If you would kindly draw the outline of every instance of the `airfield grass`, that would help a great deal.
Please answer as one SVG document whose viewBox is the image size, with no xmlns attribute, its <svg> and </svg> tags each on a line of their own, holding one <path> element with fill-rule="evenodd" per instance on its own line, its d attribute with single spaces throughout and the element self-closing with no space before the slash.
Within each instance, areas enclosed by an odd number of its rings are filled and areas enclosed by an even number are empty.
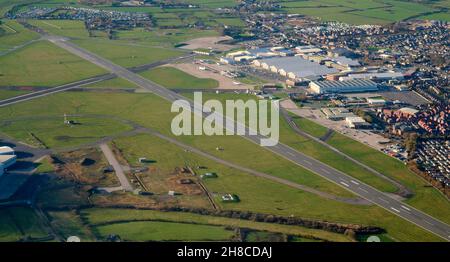
<svg viewBox="0 0 450 262">
<path fill-rule="evenodd" d="M 104 119 L 85 117 L 68 117 L 77 123 L 73 125 L 68 125 L 63 123 L 63 115 L 58 117 L 44 118 L 18 118 L 4 122 L 0 122 L 2 128 L 1 132 L 8 133 L 13 133 L 16 138 L 29 144 L 52 148 L 69 147 L 96 141 L 104 137 L 131 130 L 131 127 L 123 123 L 109 119 Z M 39 138 L 37 141 L 35 137 Z"/>
<path fill-rule="evenodd" d="M 89 37 L 89 32 L 85 29 L 84 22 L 80 20 L 29 20 L 28 22 L 32 25 L 36 26 L 44 30 L 49 33 L 61 36 L 73 38 L 85 38 Z"/>
<path fill-rule="evenodd" d="M 15 90 L 9 90 L 1 89 L 0 87 L 0 100 L 2 100 L 10 98 L 21 95 L 28 93 L 27 91 Z"/>
<path fill-rule="evenodd" d="M 150 165 L 156 169 L 171 170 L 177 166 L 189 165 L 194 167 L 200 165 L 208 168 L 200 172 L 212 172 L 218 174 L 217 178 L 204 179 L 203 181 L 209 191 L 216 195 L 228 193 L 237 194 L 241 200 L 237 203 L 230 203 L 216 202 L 224 210 L 230 210 L 249 211 L 268 214 L 276 214 L 286 216 L 294 215 L 299 217 L 317 220 L 324 220 L 345 223 L 355 223 L 367 225 L 377 225 L 386 229 L 389 236 L 395 239 L 410 241 L 417 237 L 424 240 L 429 237 L 421 235 L 420 230 L 414 229 L 414 226 L 375 206 L 356 206 L 322 198 L 310 193 L 299 190 L 261 178 L 256 177 L 235 169 L 225 166 L 183 150 L 175 145 L 150 135 L 137 135 L 139 136 L 119 138 L 115 141 L 127 160 L 131 163 L 137 163 L 139 157 L 145 156 L 150 158 L 154 163 Z M 404 234 L 398 230 L 408 228 L 408 234 Z"/>
<path fill-rule="evenodd" d="M 144 222 L 134 222 L 120 223 L 98 226 L 95 227 L 95 231 L 104 238 L 109 235 L 114 234 L 120 235 L 122 239 L 130 241 L 212 241 L 230 241 L 234 234 L 233 230 L 228 230 L 221 226 L 215 226 L 195 224 L 168 222 L 146 221 Z"/>
<path fill-rule="evenodd" d="M 161 48 L 142 46 L 106 40 L 98 40 L 84 39 L 82 40 L 73 40 L 74 43 L 113 62 L 124 67 L 129 67 L 141 65 L 158 61 L 181 55 L 185 52 L 178 50 Z"/>
<path fill-rule="evenodd" d="M 76 81 L 97 75 L 105 73 L 104 70 L 82 59 L 77 57 L 54 45 L 49 42 L 43 41 L 34 43 L 14 52 L 8 54 L 4 56 L 0 56 L 0 82 L 2 86 L 55 86 Z"/>
<path fill-rule="evenodd" d="M 14 207 L 10 208 L 4 208 L 0 209 L 0 242 L 6 242 L 17 241 L 25 237 L 40 238 L 48 235 L 40 225 L 37 217 L 33 211 L 29 208 L 23 207 Z"/>
<path fill-rule="evenodd" d="M 151 94 L 133 94 L 125 93 L 65 92 L 14 105 L 7 108 L 0 108 L 0 120 L 14 120 L 28 117 L 32 115 L 36 117 L 51 117 L 62 118 L 63 114 L 92 114 L 109 115 L 130 120 L 147 127 L 151 128 L 169 136 L 174 136 L 170 131 L 171 119 L 176 115 L 170 112 L 170 104 L 156 96 Z M 178 138 L 187 143 L 209 152 L 217 156 L 257 170 L 282 177 L 303 184 L 338 195 L 351 197 L 353 195 L 340 187 L 335 185 L 272 153 L 263 148 L 256 146 L 251 142 L 235 136 L 184 136 Z M 52 140 L 53 129 L 40 135 L 42 140 Z M 28 121 L 29 125 L 39 126 L 40 120 L 36 118 Z M 4 132 L 17 139 L 24 139 L 15 132 Z M 225 151 L 216 151 L 217 146 L 225 147 Z M 89 136 L 94 136 L 94 133 L 89 133 Z"/>
<path fill-rule="evenodd" d="M 398 181 L 413 191 L 414 195 L 411 199 L 405 201 L 418 209 L 424 210 L 430 214 L 448 223 L 450 214 L 447 210 L 443 211 L 440 207 L 448 205 L 448 202 L 442 194 L 432 187 L 424 180 L 411 171 L 401 162 L 344 135 L 334 132 L 331 136 L 327 143 L 344 153 L 373 168 L 379 172 Z M 324 127 L 308 119 L 300 118 L 307 124 L 298 126 L 306 132 L 309 129 L 319 129 Z"/>
<path fill-rule="evenodd" d="M 216 88 L 220 85 L 217 80 L 208 78 L 199 78 L 191 75 L 180 70 L 176 68 L 170 67 L 158 67 L 145 72 L 141 73 L 142 76 L 160 85 L 173 89 L 206 89 Z"/>
<path fill-rule="evenodd" d="M 27 29 L 17 22 L 13 20 L 4 20 L 0 27 L 4 33 L 0 35 L 0 51 L 7 50 L 17 46 L 22 45 L 30 41 L 35 40 L 39 38 L 38 34 Z"/>
<path fill-rule="evenodd" d="M 432 187 L 427 182 L 411 171 L 401 162 L 393 158 L 343 135 L 336 133 L 334 133 L 328 141 L 329 144 L 337 148 L 343 152 L 364 163 L 370 166 L 376 170 L 390 177 L 395 179 L 413 191 L 414 197 L 406 201 L 408 203 L 422 210 L 426 210 L 431 215 L 438 217 L 447 223 L 450 223 L 450 210 L 447 208 L 442 210 L 442 206 L 448 205 L 449 203 L 442 194 Z"/>
<path fill-rule="evenodd" d="M 333 221 L 359 223 L 365 224 L 371 223 L 385 227 L 394 239 L 405 240 L 437 240 L 436 238 L 412 225 L 376 207 L 354 206 L 324 199 L 308 193 L 293 189 L 273 182 L 260 179 L 260 183 L 267 183 L 267 188 L 255 183 L 255 177 L 250 176 L 238 183 L 228 182 L 216 186 L 218 192 L 235 192 L 242 195 L 247 200 L 227 208 L 237 208 L 242 207 L 243 210 L 255 210 L 263 212 L 287 215 L 294 214 L 304 217 Z M 46 116 L 51 115 L 60 116 L 64 113 L 93 114 L 107 114 L 132 120 L 145 126 L 153 128 L 167 135 L 172 136 L 170 132 L 170 120 L 175 116 L 169 112 L 170 104 L 150 94 L 130 94 L 104 93 L 100 96 L 92 93 L 68 92 L 54 95 L 0 109 L 0 116 L 1 120 L 10 119 L 15 119 L 21 116 Z M 238 137 L 232 136 L 211 137 L 205 136 L 185 136 L 178 139 L 189 144 L 219 157 L 250 168 L 287 179 L 337 195 L 348 196 L 353 196 L 343 189 L 329 182 L 250 142 Z M 438 203 L 441 209 L 445 209 L 448 204 L 441 201 L 435 201 L 436 196 L 427 199 L 417 200 L 432 205 Z M 289 199 L 281 205 L 267 205 L 267 198 L 271 198 L 273 203 L 277 203 L 283 199 Z M 441 213 L 432 215 L 442 218 L 448 215 Z M 214 187 L 214 181 L 208 182 L 208 187 Z M 217 146 L 224 147 L 223 151 L 216 151 Z M 256 199 L 254 203 L 249 202 L 252 198 Z M 424 207 L 427 213 L 430 207 Z M 7 133 L 14 137 L 15 133 Z M 234 187 L 242 187 L 241 191 Z"/>
<path fill-rule="evenodd" d="M 316 142 L 295 133 L 283 118 L 280 117 L 280 141 L 307 155 L 316 159 L 360 180 L 373 186 L 382 191 L 389 192 L 394 192 L 398 189 L 389 182 L 378 177 L 358 165 L 349 165 L 347 159 L 324 146 Z M 254 95 L 244 94 L 239 94 L 227 93 L 225 94 L 203 94 L 203 100 L 213 99 L 217 99 L 223 103 L 227 100 L 234 99 L 241 99 L 245 101 L 251 99 L 255 99 Z M 312 131 L 318 130 L 322 130 L 320 126 L 314 125 L 309 125 Z M 192 94 L 188 94 L 185 96 L 192 98 Z"/>
<path fill-rule="evenodd" d="M 312 237 L 336 242 L 349 241 L 351 240 L 344 235 L 316 229 L 311 229 L 302 227 L 260 222 L 222 217 L 218 217 L 191 213 L 177 212 L 164 212 L 152 210 L 139 210 L 133 209 L 126 212 L 122 209 L 109 209 L 93 208 L 91 209 L 85 209 L 81 211 L 81 216 L 87 218 L 87 221 L 93 225 L 97 224 L 128 220 L 130 221 L 137 220 L 160 221 L 166 221 L 182 223 L 197 223 L 211 225 L 231 227 L 240 227 L 277 233 L 290 234 L 303 237 Z"/>
<path fill-rule="evenodd" d="M 324 136 L 328 131 L 326 127 L 316 124 L 310 120 L 300 117 L 296 116 L 292 116 L 292 119 L 297 126 L 303 131 L 315 137 L 319 138 Z"/>
</svg>

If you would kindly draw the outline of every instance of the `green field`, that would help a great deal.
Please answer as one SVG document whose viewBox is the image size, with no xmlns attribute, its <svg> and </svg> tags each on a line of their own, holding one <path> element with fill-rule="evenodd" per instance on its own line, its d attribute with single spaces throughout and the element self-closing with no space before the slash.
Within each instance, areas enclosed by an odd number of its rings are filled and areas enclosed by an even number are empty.
<svg viewBox="0 0 450 262">
<path fill-rule="evenodd" d="M 39 38 L 38 34 L 28 30 L 21 25 L 17 22 L 12 20 L 4 20 L 0 27 L 0 52 L 10 50 L 13 48 L 23 45 Z"/>
<path fill-rule="evenodd" d="M 242 227 L 251 229 L 285 234 L 289 234 L 301 237 L 311 237 L 339 242 L 343 241 L 347 241 L 351 240 L 344 235 L 321 230 L 305 228 L 304 227 L 284 225 L 269 223 L 257 222 L 245 220 L 195 214 L 191 213 L 173 212 L 164 212 L 149 210 L 126 210 L 128 212 L 123 212 L 124 210 L 118 209 L 104 209 L 94 208 L 82 210 L 81 215 L 83 217 L 90 223 L 94 225 L 104 223 L 110 223 L 116 221 L 122 221 L 127 220 L 131 221 L 136 220 L 161 221 L 161 220 L 182 223 L 198 223 L 218 226 L 237 227 Z"/>
<path fill-rule="evenodd" d="M 330 20 L 339 21 L 352 24 L 383 24 L 422 16 L 435 19 L 450 21 L 450 13 L 444 9 L 448 3 L 443 1 L 424 1 L 424 3 L 416 3 L 408 1 L 390 0 L 361 0 L 357 1 L 347 0 L 307 0 L 305 1 L 277 1 L 283 6 L 283 10 L 289 13 L 294 13 L 318 17 L 324 20 Z M 432 12 L 436 13 L 432 15 L 427 15 Z"/>
<path fill-rule="evenodd" d="M 217 80 L 205 78 L 198 78 L 182 71 L 176 68 L 170 67 L 160 67 L 141 73 L 142 76 L 160 85 L 164 86 L 168 88 L 177 89 L 205 89 L 216 88 L 220 85 Z"/>
<path fill-rule="evenodd" d="M 225 193 L 230 192 L 237 194 L 241 201 L 237 203 L 226 203 L 216 202 L 225 210 L 250 211 L 269 214 L 278 214 L 286 216 L 294 215 L 306 218 L 351 223 L 349 222 L 375 225 L 379 225 L 387 229 L 389 236 L 395 239 L 407 239 L 412 240 L 411 236 L 404 235 L 395 227 L 401 224 L 401 228 L 408 227 L 408 233 L 419 234 L 413 226 L 377 207 L 355 206 L 324 199 L 315 195 L 297 190 L 265 179 L 254 177 L 235 169 L 224 166 L 185 151 L 170 143 L 148 135 L 116 139 L 116 144 L 121 150 L 128 162 L 135 164 L 140 156 L 149 156 L 155 163 L 151 165 L 157 170 L 151 180 L 156 180 L 156 174 L 162 170 L 171 171 L 173 167 L 185 164 L 192 166 L 206 166 L 208 169 L 201 172 L 216 172 L 219 178 L 204 180 L 204 183 L 211 192 Z"/>
<path fill-rule="evenodd" d="M 162 60 L 181 55 L 184 53 L 178 50 L 152 47 L 136 45 L 129 43 L 118 42 L 106 40 L 87 39 L 89 40 L 74 40 L 74 43 L 111 61 L 117 64 L 125 67 L 129 67 L 146 64 Z"/>
<path fill-rule="evenodd" d="M 48 236 L 44 229 L 43 229 L 39 223 L 38 218 L 32 210 L 29 208 L 16 207 L 18 208 L 4 208 L 0 209 L 0 242 L 6 242 L 17 241 L 28 237 L 33 238 L 40 238 Z"/>
<path fill-rule="evenodd" d="M 234 233 L 232 230 L 228 230 L 219 226 L 215 226 L 194 224 L 167 222 L 159 222 L 148 221 L 144 222 L 133 222 L 110 224 L 112 225 L 97 226 L 94 230 L 98 232 L 98 234 L 104 238 L 109 235 L 114 234 L 119 235 L 123 240 L 134 241 L 228 241 L 233 237 Z"/>
<path fill-rule="evenodd" d="M 17 118 L 12 121 L 0 122 L 2 132 L 9 133 L 13 133 L 16 138 L 29 144 L 37 146 L 46 146 L 52 148 L 69 147 L 96 141 L 104 137 L 127 131 L 131 129 L 128 125 L 110 119 L 106 119 L 90 117 L 69 117 L 69 119 L 77 123 L 73 125 L 65 125 L 63 115 L 58 116 L 60 117 L 40 118 L 27 117 L 23 118 Z M 55 106 L 50 103 L 49 107 Z M 42 145 L 40 141 L 44 144 Z"/>
<path fill-rule="evenodd" d="M 0 80 L 1 86 L 45 86 L 43 87 L 55 86 L 83 79 L 105 73 L 104 70 L 76 56 L 71 54 L 47 41 L 39 41 L 14 52 L 0 57 Z"/>
<path fill-rule="evenodd" d="M 445 221 L 448 221 L 450 214 L 442 214 L 447 213 L 447 209 L 437 208 L 438 207 L 447 206 L 448 202 L 442 194 L 432 187 L 427 182 L 411 171 L 401 162 L 381 152 L 371 148 L 348 137 L 335 132 L 327 142 L 328 143 L 342 152 L 358 160 L 381 173 L 396 180 L 406 186 L 413 191 L 414 195 L 411 199 L 407 200 L 408 203 L 424 211 Z M 319 129 L 323 127 L 309 120 L 304 119 L 303 121 L 307 123 L 309 129 Z M 307 128 L 303 130 L 307 132 Z"/>
<path fill-rule="evenodd" d="M 436 240 L 438 239 L 420 229 L 376 207 L 355 206 L 324 199 L 308 193 L 295 190 L 283 185 L 250 176 L 238 175 L 230 172 L 228 176 L 224 176 L 217 180 L 210 180 L 207 185 L 211 190 L 221 192 L 236 192 L 243 200 L 235 205 L 229 204 L 223 204 L 228 208 L 286 215 L 293 214 L 302 217 L 340 222 L 370 224 L 380 225 L 388 230 L 389 235 L 398 240 Z M 94 114 L 107 114 L 132 120 L 145 126 L 151 127 L 171 137 L 169 126 L 173 115 L 169 109 L 170 104 L 150 94 L 104 93 L 100 96 L 92 92 L 83 93 L 77 92 L 66 92 L 0 109 L 0 119 L 16 119 L 22 116 L 44 116 L 53 115 L 61 117 L 63 113 Z M 178 137 L 178 139 L 210 153 L 238 164 L 303 184 L 311 187 L 338 195 L 351 196 L 347 191 L 273 154 L 266 150 L 238 137 L 230 136 L 214 137 L 198 136 L 194 137 Z M 53 194 L 41 197 L 49 201 L 55 199 L 64 204 L 64 196 L 57 197 Z M 142 141 L 138 143 L 132 143 L 133 147 L 146 144 Z M 226 150 L 220 151 L 214 149 L 219 145 Z M 14 137 L 16 133 L 7 133 Z M 442 203 L 438 205 L 447 206 Z"/>
</svg>

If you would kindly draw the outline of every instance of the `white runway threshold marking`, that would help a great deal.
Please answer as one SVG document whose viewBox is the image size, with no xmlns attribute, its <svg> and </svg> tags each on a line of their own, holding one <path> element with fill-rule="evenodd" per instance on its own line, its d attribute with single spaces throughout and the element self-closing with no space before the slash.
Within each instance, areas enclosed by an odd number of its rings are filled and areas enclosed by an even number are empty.
<svg viewBox="0 0 450 262">
<path fill-rule="evenodd" d="M 400 210 L 397 209 L 393 207 L 391 207 L 391 209 L 398 213 L 400 213 Z"/>
<path fill-rule="evenodd" d="M 348 187 L 350 186 L 346 183 L 342 182 L 340 182 L 341 184 L 347 187 Z"/>
<path fill-rule="evenodd" d="M 353 180 L 350 180 L 353 184 L 358 185 L 359 185 L 359 183 Z"/>
<path fill-rule="evenodd" d="M 407 207 L 402 205 L 401 207 L 406 210 L 410 211 L 412 210 Z"/>
</svg>

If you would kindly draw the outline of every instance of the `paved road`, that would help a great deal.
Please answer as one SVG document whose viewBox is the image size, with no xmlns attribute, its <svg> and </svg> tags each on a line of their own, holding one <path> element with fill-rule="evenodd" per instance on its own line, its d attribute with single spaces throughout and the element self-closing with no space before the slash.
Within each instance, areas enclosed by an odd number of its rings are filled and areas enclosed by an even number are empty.
<svg viewBox="0 0 450 262">
<path fill-rule="evenodd" d="M 388 195 L 345 174 L 329 166 L 299 152 L 284 144 L 279 143 L 271 147 L 266 147 L 266 149 L 275 153 L 294 163 L 303 167 L 348 190 L 366 199 L 390 212 L 435 234 L 450 242 L 450 226 L 424 213 L 393 198 Z M 99 56 L 79 47 L 63 38 L 51 36 L 47 38 L 55 44 L 68 51 L 102 67 L 119 76 L 143 88 L 148 90 L 161 97 L 169 101 L 174 101 L 178 99 L 186 100 L 186 98 L 154 83 L 142 77 Z M 245 138 L 259 145 L 261 140 L 267 138 L 261 135 L 243 135 Z M 238 128 L 245 128 L 248 134 L 248 128 L 239 123 L 235 123 Z M 191 111 L 199 105 L 191 103 Z M 203 112 L 203 116 L 208 115 Z"/>
<path fill-rule="evenodd" d="M 110 165 L 114 168 L 116 175 L 118 178 L 120 182 L 121 186 L 122 189 L 128 191 L 132 191 L 133 189 L 126 176 L 122 167 L 107 144 L 103 144 L 99 146 L 105 156 Z"/>
</svg>

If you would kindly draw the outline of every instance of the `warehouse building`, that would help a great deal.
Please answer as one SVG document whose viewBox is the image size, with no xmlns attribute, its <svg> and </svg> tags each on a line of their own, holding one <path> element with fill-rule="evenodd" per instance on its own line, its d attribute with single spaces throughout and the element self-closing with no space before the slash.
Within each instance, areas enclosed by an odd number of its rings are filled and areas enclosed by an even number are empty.
<svg viewBox="0 0 450 262">
<path fill-rule="evenodd" d="M 315 81 L 311 82 L 309 86 L 312 91 L 319 94 L 330 93 L 342 93 L 363 92 L 378 91 L 378 85 L 374 82 L 370 80 L 350 80 L 348 81 Z"/>
<path fill-rule="evenodd" d="M 339 79 L 342 81 L 350 80 L 365 79 L 369 79 L 382 81 L 395 80 L 400 80 L 404 79 L 404 74 L 400 72 L 395 72 L 391 71 L 393 72 L 371 72 L 365 73 L 349 74 L 348 76 L 342 77 Z"/>
<path fill-rule="evenodd" d="M 372 126 L 363 119 L 363 118 L 356 116 L 352 117 L 346 117 L 345 120 L 346 122 L 348 127 L 356 129 L 367 129 L 371 127 Z"/>
<path fill-rule="evenodd" d="M 310 80 L 314 80 L 319 78 L 325 75 L 336 73 L 339 71 L 335 69 L 327 67 L 318 63 L 312 62 L 303 58 L 299 56 L 290 56 L 286 57 L 280 57 L 258 60 L 256 60 L 252 63 L 256 66 L 277 73 L 290 79 L 301 80 L 301 79 Z"/>
</svg>

